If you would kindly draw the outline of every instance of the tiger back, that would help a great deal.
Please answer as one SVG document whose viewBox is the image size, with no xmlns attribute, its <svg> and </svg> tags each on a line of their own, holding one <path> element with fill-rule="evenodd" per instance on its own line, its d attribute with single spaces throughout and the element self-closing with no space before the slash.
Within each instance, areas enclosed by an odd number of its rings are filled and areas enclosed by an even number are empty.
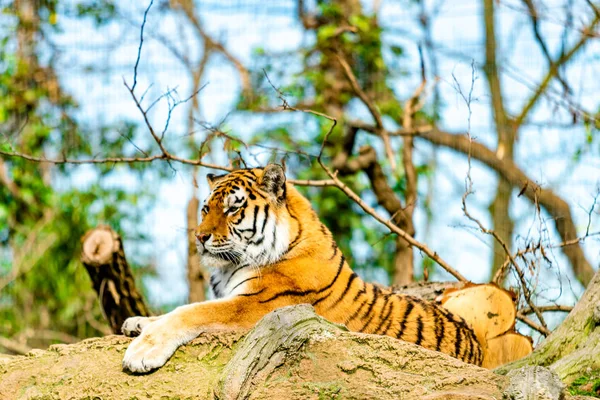
<svg viewBox="0 0 600 400">
<path fill-rule="evenodd" d="M 309 303 L 313 305 L 317 313 L 330 321 L 346 325 L 352 331 L 392 336 L 433 350 L 440 351 L 467 362 L 480 365 L 484 359 L 482 349 L 474 333 L 462 318 L 433 303 L 414 297 L 401 295 L 365 282 L 352 271 L 328 229 L 322 224 L 308 201 L 291 185 L 286 183 L 281 166 L 270 165 L 263 169 L 239 170 L 223 176 L 208 178 L 213 190 L 203 209 L 203 220 L 197 230 L 203 265 L 211 267 L 211 287 L 216 297 L 242 296 L 262 304 L 276 303 L 282 305 Z"/>
</svg>

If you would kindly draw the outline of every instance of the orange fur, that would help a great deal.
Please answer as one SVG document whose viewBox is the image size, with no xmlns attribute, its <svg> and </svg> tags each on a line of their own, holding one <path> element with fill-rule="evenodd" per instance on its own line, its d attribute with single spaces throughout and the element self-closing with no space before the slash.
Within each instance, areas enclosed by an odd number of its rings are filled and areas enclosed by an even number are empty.
<svg viewBox="0 0 600 400">
<path fill-rule="evenodd" d="M 467 362 L 481 365 L 483 355 L 481 347 L 473 331 L 462 318 L 435 304 L 413 297 L 396 294 L 363 281 L 349 267 L 329 231 L 321 222 L 308 201 L 290 184 L 286 183 L 279 167 L 270 165 L 263 169 L 242 170 L 209 180 L 213 191 L 203 210 L 203 219 L 196 232 L 206 245 L 200 249 L 204 255 L 203 262 L 213 260 L 224 265 L 211 281 L 216 292 L 224 297 L 217 300 L 183 306 L 138 330 L 142 332 L 130 355 L 125 357 L 124 367 L 133 371 L 142 372 L 161 366 L 170 355 L 158 357 L 155 342 L 174 349 L 197 335 L 201 330 L 213 327 L 232 327 L 250 328 L 267 313 L 282 306 L 303 303 L 312 304 L 318 314 L 333 322 L 347 325 L 350 330 L 391 336 L 451 355 Z M 251 234 L 255 242 L 286 238 L 287 245 L 275 261 L 263 265 L 238 268 L 241 272 L 233 272 L 237 261 L 227 264 L 226 259 L 245 256 L 237 253 L 208 254 L 209 244 L 217 250 L 228 245 L 233 234 L 241 236 Z M 240 279 L 236 285 L 222 281 Z M 232 205 L 234 201 L 245 206 L 241 207 Z M 253 198 L 241 199 L 243 193 Z M 245 221 L 247 229 L 238 228 Z"/>
</svg>

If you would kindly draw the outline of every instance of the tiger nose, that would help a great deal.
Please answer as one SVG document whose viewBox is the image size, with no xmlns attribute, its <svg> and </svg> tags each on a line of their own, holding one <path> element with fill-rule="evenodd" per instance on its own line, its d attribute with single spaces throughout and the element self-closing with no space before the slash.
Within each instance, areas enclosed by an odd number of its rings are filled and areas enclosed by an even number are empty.
<svg viewBox="0 0 600 400">
<path fill-rule="evenodd" d="M 196 232 L 195 235 L 199 242 L 203 244 L 209 239 L 211 235 L 210 233 L 206 233 Z"/>
</svg>

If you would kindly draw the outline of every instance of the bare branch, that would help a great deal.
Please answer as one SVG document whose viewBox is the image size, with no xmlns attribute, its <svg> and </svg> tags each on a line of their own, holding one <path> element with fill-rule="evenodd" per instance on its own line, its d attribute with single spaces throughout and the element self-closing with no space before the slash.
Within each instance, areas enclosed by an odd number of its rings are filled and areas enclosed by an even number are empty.
<svg viewBox="0 0 600 400">
<path fill-rule="evenodd" d="M 194 2 L 182 0 L 174 0 L 173 4 L 181 9 L 192 24 L 199 35 L 205 42 L 205 48 L 208 49 L 215 50 L 223 55 L 237 70 L 240 77 L 242 89 L 247 96 L 253 92 L 251 83 L 250 74 L 247 68 L 220 43 L 211 38 L 202 27 L 194 9 Z"/>
<path fill-rule="evenodd" d="M 550 333 L 551 333 L 547 327 L 541 326 L 530 319 L 520 312 L 517 312 L 517 318 L 524 323 L 535 330 L 536 330 L 546 337 L 550 335 Z"/>
<path fill-rule="evenodd" d="M 544 312 L 570 312 L 573 308 L 572 306 L 556 305 L 548 305 L 546 306 L 538 306 L 536 307 L 539 311 Z M 519 311 L 522 315 L 526 315 L 534 313 L 534 310 L 530 308 L 525 308 Z"/>
<path fill-rule="evenodd" d="M 133 92 L 137 84 L 137 71 L 139 63 L 141 57 L 141 53 L 143 45 L 144 35 L 144 28 L 147 20 L 147 16 L 149 11 L 153 4 L 154 0 L 151 0 L 149 4 L 144 13 L 143 20 L 140 31 L 140 42 L 138 48 L 137 56 L 134 68 L 133 83 L 131 90 Z"/>
<path fill-rule="evenodd" d="M 592 33 L 600 21 L 600 13 L 596 13 L 594 18 L 588 27 L 584 28 L 578 41 L 573 45 L 569 51 L 563 53 L 556 61 L 551 63 L 545 76 L 533 94 L 526 103 L 518 117 L 516 118 L 514 123 L 516 127 L 520 126 L 525 120 L 532 109 L 537 103 L 540 98 L 545 92 L 551 81 L 559 72 L 560 67 L 565 64 L 586 44 L 588 40 L 594 37 Z"/>
<path fill-rule="evenodd" d="M 322 150 L 317 160 L 322 169 L 324 170 L 338 188 L 343 192 L 366 212 L 393 232 L 404 239 L 411 245 L 417 248 L 423 252 L 453 276 L 460 281 L 467 282 L 466 278 L 447 263 L 435 252 L 430 249 L 424 244 L 420 243 L 407 233 L 378 214 L 373 208 L 368 205 L 354 192 L 337 177 L 337 173 L 333 173 L 322 161 Z M 321 149 L 323 149 L 331 133 L 337 122 L 336 118 L 325 116 L 333 122 L 331 127 L 325 137 Z"/>
</svg>

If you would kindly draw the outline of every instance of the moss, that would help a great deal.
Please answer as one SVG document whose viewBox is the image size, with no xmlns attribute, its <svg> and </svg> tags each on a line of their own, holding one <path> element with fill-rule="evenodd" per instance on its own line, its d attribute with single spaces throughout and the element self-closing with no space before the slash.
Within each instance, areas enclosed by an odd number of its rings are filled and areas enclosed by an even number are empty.
<svg viewBox="0 0 600 400">
<path fill-rule="evenodd" d="M 580 377 L 575 380 L 569 385 L 568 390 L 571 395 L 583 395 L 595 397 L 600 399 L 600 371 L 595 371 L 591 373 L 584 375 Z"/>
<path fill-rule="evenodd" d="M 338 381 L 334 381 L 330 382 L 318 382 L 302 385 L 308 389 L 312 392 L 318 395 L 318 399 L 320 400 L 341 399 L 341 393 L 343 389 L 343 385 Z"/>
<path fill-rule="evenodd" d="M 584 327 L 584 335 L 587 336 L 594 330 L 597 324 L 592 314 L 586 321 Z"/>
</svg>

